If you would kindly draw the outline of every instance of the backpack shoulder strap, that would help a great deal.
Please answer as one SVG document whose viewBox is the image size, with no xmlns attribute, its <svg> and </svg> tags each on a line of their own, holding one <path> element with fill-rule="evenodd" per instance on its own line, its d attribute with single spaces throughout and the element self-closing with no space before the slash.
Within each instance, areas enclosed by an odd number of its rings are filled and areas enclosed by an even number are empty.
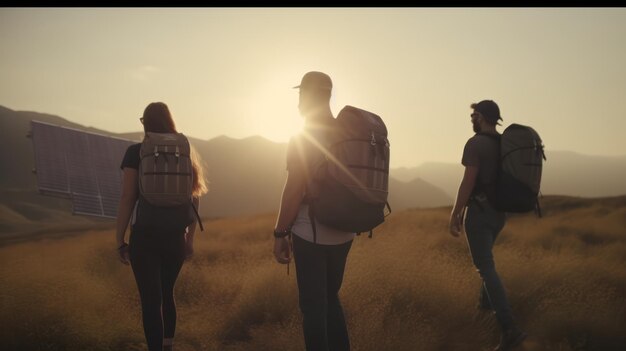
<svg viewBox="0 0 626 351">
<path fill-rule="evenodd" d="M 198 222 L 199 226 L 202 232 L 204 229 L 203 224 L 196 207 L 193 203 L 193 201 L 191 201 L 191 205 Z"/>
</svg>

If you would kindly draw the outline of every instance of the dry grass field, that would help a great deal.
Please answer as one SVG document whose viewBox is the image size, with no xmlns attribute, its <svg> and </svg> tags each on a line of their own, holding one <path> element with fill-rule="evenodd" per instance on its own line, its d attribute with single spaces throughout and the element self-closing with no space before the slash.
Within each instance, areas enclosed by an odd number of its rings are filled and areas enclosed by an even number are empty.
<svg viewBox="0 0 626 351">
<path fill-rule="evenodd" d="M 626 350 L 626 197 L 595 199 L 548 197 L 543 200 L 545 217 L 540 219 L 531 215 L 511 216 L 495 247 L 496 262 L 517 319 L 531 336 L 519 350 Z M 374 233 L 373 240 L 363 236 L 356 239 L 349 256 L 341 295 L 347 317 L 353 350 L 489 350 L 498 342 L 498 329 L 494 316 L 476 309 L 480 279 L 472 266 L 465 240 L 447 235 L 447 220 L 450 208 L 408 210 L 394 213 Z M 37 237 L 27 242 L 6 244 L 0 248 L 0 310 L 2 350 L 145 350 L 137 290 L 131 270 L 116 260 L 113 229 L 98 229 L 64 236 Z M 271 233 L 275 215 L 207 220 L 206 231 L 198 234 L 195 256 L 183 266 L 176 288 L 179 315 L 176 340 L 177 350 L 303 350 L 293 264 L 288 277 L 285 266 L 273 262 Z"/>
</svg>

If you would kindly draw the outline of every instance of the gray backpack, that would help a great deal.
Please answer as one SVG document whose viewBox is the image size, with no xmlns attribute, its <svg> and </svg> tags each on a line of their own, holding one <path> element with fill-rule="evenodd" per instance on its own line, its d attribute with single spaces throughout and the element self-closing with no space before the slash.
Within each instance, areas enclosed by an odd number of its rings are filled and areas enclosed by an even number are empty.
<svg viewBox="0 0 626 351">
<path fill-rule="evenodd" d="M 193 178 L 193 171 L 190 153 L 191 149 L 187 138 L 181 133 L 159 133 L 147 132 L 140 148 L 140 162 L 138 172 L 141 210 L 144 214 L 144 222 L 154 223 L 167 222 L 160 226 L 183 228 L 190 224 L 194 220 L 190 215 L 192 208 L 199 222 L 202 231 L 203 227 L 196 209 L 192 202 Z"/>
<path fill-rule="evenodd" d="M 189 143 L 186 137 L 181 133 L 157 133 L 147 132 L 140 149 L 139 184 L 140 194 L 151 204 L 155 206 L 172 206 L 181 205 L 189 202 L 192 194 L 193 177 Z"/>
<path fill-rule="evenodd" d="M 387 201 L 388 193 L 390 146 L 385 124 L 379 116 L 370 112 L 350 106 L 345 106 L 335 119 L 332 131 L 327 137 L 325 160 L 315 170 L 312 181 L 307 190 L 307 200 L 315 239 L 316 234 L 315 219 L 329 227 L 349 232 L 370 232 L 371 238 L 372 229 L 384 221 L 386 208 L 391 211 Z"/>
</svg>

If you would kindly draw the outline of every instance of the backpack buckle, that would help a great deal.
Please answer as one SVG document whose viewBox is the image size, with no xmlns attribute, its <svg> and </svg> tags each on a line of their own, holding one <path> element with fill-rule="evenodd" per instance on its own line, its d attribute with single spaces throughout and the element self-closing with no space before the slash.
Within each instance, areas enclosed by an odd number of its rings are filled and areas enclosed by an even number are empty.
<svg viewBox="0 0 626 351">
<path fill-rule="evenodd" d="M 371 137 L 370 144 L 373 146 L 375 146 L 377 142 L 376 141 L 375 136 L 373 130 L 371 133 Z"/>
</svg>

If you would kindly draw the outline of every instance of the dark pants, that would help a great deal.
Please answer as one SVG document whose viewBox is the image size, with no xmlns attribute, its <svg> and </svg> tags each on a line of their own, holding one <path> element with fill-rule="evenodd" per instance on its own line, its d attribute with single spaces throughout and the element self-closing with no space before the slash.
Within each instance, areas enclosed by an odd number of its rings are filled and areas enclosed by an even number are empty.
<svg viewBox="0 0 626 351">
<path fill-rule="evenodd" d="M 293 240 L 293 245 L 299 295 L 299 303 L 303 318 L 303 329 L 306 347 L 306 351 L 327 351 L 350 350 L 349 338 L 343 311 L 338 295 L 342 282 L 347 256 L 353 241 L 338 245 L 320 245 L 309 242 L 294 235 Z"/>
<path fill-rule="evenodd" d="M 133 231 L 130 236 L 129 249 L 130 261 L 140 295 L 144 331 L 149 351 L 162 351 L 163 338 L 174 338 L 176 323 L 176 308 L 174 298 L 174 285 L 184 261 L 184 249 L 185 245 L 184 234 Z"/>
<path fill-rule="evenodd" d="M 504 288 L 496 270 L 492 249 L 498 235 L 504 226 L 505 222 L 505 213 L 496 211 L 485 201 L 471 200 L 467 209 L 465 221 L 465 228 L 468 244 L 473 262 L 482 279 L 483 283 L 481 287 L 480 300 L 481 304 L 491 307 L 495 312 L 498 323 L 503 330 L 506 330 L 513 326 L 514 321 Z"/>
</svg>

